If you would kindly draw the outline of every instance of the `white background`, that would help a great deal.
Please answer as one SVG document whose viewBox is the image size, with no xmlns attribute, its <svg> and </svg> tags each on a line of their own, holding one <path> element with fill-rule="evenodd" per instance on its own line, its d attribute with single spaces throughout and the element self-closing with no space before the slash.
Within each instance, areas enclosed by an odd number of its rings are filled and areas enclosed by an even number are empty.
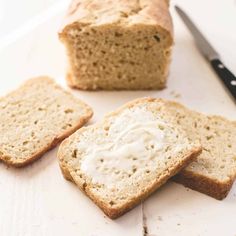
<svg viewBox="0 0 236 236">
<path fill-rule="evenodd" d="M 65 236 L 69 235 L 90 236 L 143 236 L 143 214 L 147 219 L 148 236 L 182 235 L 201 236 L 221 235 L 236 236 L 236 185 L 231 191 L 226 199 L 222 201 L 218 201 L 202 194 L 188 189 L 170 181 L 144 202 L 143 207 L 140 205 L 115 221 L 109 219 L 85 196 L 72 184 L 64 180 L 60 172 L 56 157 L 57 148 L 45 155 L 31 166 L 20 169 L 9 168 L 0 162 L 0 236 L 7 236 Z M 175 3 L 182 7 L 198 25 L 219 53 L 227 66 L 236 74 L 236 3 L 232 0 L 201 0 L 197 1 L 181 0 L 170 3 L 175 27 L 175 43 L 168 88 L 162 91 L 138 92 L 92 92 L 72 91 L 75 95 L 81 98 L 94 108 L 94 116 L 90 123 L 96 122 L 107 112 L 132 99 L 143 96 L 150 96 L 166 98 L 179 101 L 192 108 L 207 113 L 224 115 L 229 118 L 236 119 L 236 112 L 235 105 L 208 64 L 198 52 L 189 33 L 172 8 Z M 65 52 L 57 37 L 57 31 L 69 1 L 46 0 L 42 1 L 18 0 L 0 0 L 0 95 L 4 94 L 30 77 L 45 74 L 53 77 L 64 86 L 66 86 L 64 78 L 66 66 Z"/>
</svg>

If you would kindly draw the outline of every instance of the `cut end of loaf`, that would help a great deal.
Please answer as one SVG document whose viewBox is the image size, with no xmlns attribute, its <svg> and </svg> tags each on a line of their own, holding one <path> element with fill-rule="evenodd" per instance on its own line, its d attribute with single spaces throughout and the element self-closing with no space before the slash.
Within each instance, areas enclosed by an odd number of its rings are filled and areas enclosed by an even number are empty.
<svg viewBox="0 0 236 236">
<path fill-rule="evenodd" d="M 171 47 L 170 37 L 167 32 L 157 27 L 151 26 L 135 26 L 124 28 L 117 26 L 105 27 L 85 27 L 78 25 L 68 29 L 67 36 L 62 38 L 66 46 L 70 65 L 68 80 L 70 86 L 85 90 L 94 90 L 105 89 L 107 90 L 142 89 L 146 90 L 151 89 L 161 89 L 165 87 L 170 59 Z"/>
<path fill-rule="evenodd" d="M 89 1 L 73 0 L 68 11 L 62 27 L 59 33 L 59 37 L 66 47 L 69 63 L 68 77 L 69 85 L 75 88 L 86 90 L 96 90 L 100 89 L 109 90 L 137 90 L 160 89 L 165 88 L 170 60 L 171 49 L 173 42 L 173 31 L 172 20 L 169 12 L 167 0 L 161 0 L 139 1 L 134 0 L 126 1 L 95 0 L 91 2 Z"/>
</svg>

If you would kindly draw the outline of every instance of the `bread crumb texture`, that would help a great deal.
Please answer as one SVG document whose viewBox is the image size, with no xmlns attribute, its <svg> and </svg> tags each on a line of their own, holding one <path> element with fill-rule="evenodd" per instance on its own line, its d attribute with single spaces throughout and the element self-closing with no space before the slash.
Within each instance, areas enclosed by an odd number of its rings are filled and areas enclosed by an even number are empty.
<svg viewBox="0 0 236 236">
<path fill-rule="evenodd" d="M 228 180 L 230 178 L 235 177 L 236 173 L 236 122 L 232 122 L 222 117 L 216 116 L 208 116 L 201 114 L 197 112 L 190 111 L 181 107 L 178 108 L 172 107 L 174 112 L 176 115 L 181 126 L 184 127 L 187 132 L 189 137 L 193 140 L 197 139 L 201 141 L 203 148 L 202 154 L 198 156 L 198 158 L 187 167 L 186 170 L 193 171 L 200 173 L 223 182 Z"/>
<path fill-rule="evenodd" d="M 236 121 L 231 121 L 219 116 L 208 116 L 195 111 L 190 110 L 180 104 L 173 102 L 169 102 L 169 111 L 171 115 L 170 117 L 176 117 L 177 124 L 181 126 L 186 132 L 188 136 L 191 140 L 199 140 L 203 148 L 202 153 L 186 168 L 175 177 L 177 181 L 191 188 L 209 195 L 218 199 L 221 199 L 225 197 L 229 191 L 236 176 Z"/>
<path fill-rule="evenodd" d="M 92 116 L 92 110 L 85 104 L 77 99 L 68 92 L 59 87 L 53 80 L 47 77 L 38 77 L 29 80 L 22 85 L 21 87 L 5 96 L 0 99 L 0 159 L 8 164 L 16 166 L 22 166 L 34 160 L 39 157 L 49 149 L 56 145 L 60 141 L 80 127 Z"/>
<path fill-rule="evenodd" d="M 165 103 L 160 100 L 148 98 L 136 100 L 107 115 L 102 122 L 82 129 L 73 134 L 61 144 L 58 153 L 61 168 L 63 173 L 66 178 L 74 182 L 111 218 L 115 218 L 132 208 L 159 187 L 178 171 L 189 163 L 201 150 L 200 142 L 190 142 L 185 132 L 173 122 L 166 122 L 166 111 Z"/>
<path fill-rule="evenodd" d="M 89 90 L 104 89 L 109 90 L 118 89 L 160 89 L 165 87 L 168 71 L 170 59 L 171 49 L 173 43 L 172 22 L 168 7 L 168 1 L 162 0 L 120 0 L 116 1 L 106 0 L 102 1 L 98 0 L 74 0 L 71 5 L 62 27 L 59 33 L 59 37 L 66 47 L 69 63 L 68 76 L 68 81 L 71 86 L 81 89 Z"/>
</svg>

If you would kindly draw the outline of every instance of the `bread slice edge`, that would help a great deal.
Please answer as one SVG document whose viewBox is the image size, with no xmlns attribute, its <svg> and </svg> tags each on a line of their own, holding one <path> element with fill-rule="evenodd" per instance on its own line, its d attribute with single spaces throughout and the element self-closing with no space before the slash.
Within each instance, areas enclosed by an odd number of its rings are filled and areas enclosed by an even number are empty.
<svg viewBox="0 0 236 236">
<path fill-rule="evenodd" d="M 76 178 L 71 175 L 70 171 L 66 164 L 62 160 L 64 159 L 63 152 L 61 151 L 66 143 L 65 140 L 60 146 L 60 151 L 59 149 L 58 153 L 59 163 L 61 171 L 65 179 L 72 182 L 78 186 L 80 190 L 86 194 L 109 218 L 114 219 L 115 219 L 132 209 L 151 194 L 158 188 L 168 181 L 168 179 L 175 175 L 181 170 L 193 161 L 201 152 L 201 147 L 196 147 L 192 150 L 185 154 L 185 159 L 176 166 L 173 168 L 169 169 L 169 174 L 160 179 L 158 179 L 144 191 L 142 195 L 135 197 L 129 202 L 123 205 L 119 208 L 113 208 L 106 204 L 95 196 L 93 194 L 90 190 L 91 189 L 87 188 L 86 184 L 76 181 Z"/>
<path fill-rule="evenodd" d="M 231 189 L 232 186 L 234 182 L 234 179 L 230 178 L 227 181 L 221 182 L 215 179 L 209 178 L 205 176 L 195 173 L 184 169 L 179 173 L 173 177 L 173 180 L 177 183 L 179 183 L 191 189 L 207 195 L 214 198 L 218 200 L 223 200 L 227 195 Z"/>
</svg>

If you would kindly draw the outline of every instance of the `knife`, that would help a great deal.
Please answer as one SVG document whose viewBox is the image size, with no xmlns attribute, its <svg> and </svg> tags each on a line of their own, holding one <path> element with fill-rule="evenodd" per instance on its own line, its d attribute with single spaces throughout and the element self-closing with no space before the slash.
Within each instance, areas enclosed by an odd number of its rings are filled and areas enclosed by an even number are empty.
<svg viewBox="0 0 236 236">
<path fill-rule="evenodd" d="M 236 102 L 236 78 L 234 74 L 228 69 L 227 69 L 225 65 L 221 62 L 219 54 L 216 51 L 207 40 L 190 19 L 186 13 L 179 7 L 175 5 L 175 8 L 177 12 L 193 36 L 196 44 L 198 48 L 203 55 L 210 63 L 212 67 L 221 80 L 235 100 Z"/>
</svg>

